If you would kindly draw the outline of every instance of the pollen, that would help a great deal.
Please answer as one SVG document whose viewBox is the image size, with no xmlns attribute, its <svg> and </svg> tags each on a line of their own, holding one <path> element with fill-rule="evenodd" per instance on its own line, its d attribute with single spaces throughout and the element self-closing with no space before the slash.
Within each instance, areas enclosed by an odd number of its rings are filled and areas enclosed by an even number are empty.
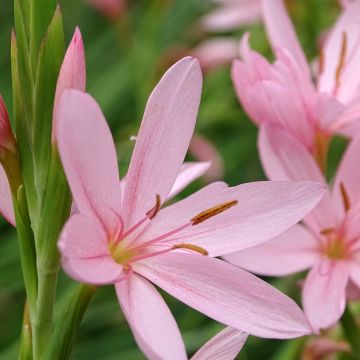
<svg viewBox="0 0 360 360">
<path fill-rule="evenodd" d="M 340 182 L 340 190 L 343 202 L 344 208 L 344 209 L 347 213 L 350 209 L 351 207 L 351 202 L 347 192 L 345 186 L 343 182 Z"/>
<path fill-rule="evenodd" d="M 158 213 L 160 209 L 161 205 L 161 200 L 160 195 L 156 194 L 156 202 L 153 208 L 149 210 L 146 214 L 151 221 Z"/>
<path fill-rule="evenodd" d="M 348 254 L 347 248 L 343 240 L 338 238 L 336 238 L 328 244 L 325 249 L 325 256 L 330 259 L 338 260 L 347 258 Z"/>
<path fill-rule="evenodd" d="M 319 234 L 324 235 L 330 235 L 334 234 L 336 230 L 334 229 L 336 228 L 325 228 L 319 232 L 321 233 Z"/>
<path fill-rule="evenodd" d="M 201 212 L 197 215 L 191 219 L 192 225 L 197 225 L 205 221 L 210 218 L 215 216 L 227 210 L 236 205 L 237 205 L 238 201 L 236 200 L 232 200 L 205 210 Z"/>
<path fill-rule="evenodd" d="M 202 255 L 206 256 L 208 255 L 208 251 L 205 249 L 199 246 L 191 244 L 183 243 L 181 244 L 177 244 L 173 246 L 173 249 L 186 249 L 194 251 L 199 253 Z"/>
</svg>

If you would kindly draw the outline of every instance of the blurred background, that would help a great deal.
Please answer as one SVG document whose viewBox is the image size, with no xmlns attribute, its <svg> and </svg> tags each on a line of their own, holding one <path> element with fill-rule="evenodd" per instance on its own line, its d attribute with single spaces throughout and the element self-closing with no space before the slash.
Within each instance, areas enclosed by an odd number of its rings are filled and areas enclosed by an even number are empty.
<svg viewBox="0 0 360 360">
<path fill-rule="evenodd" d="M 219 3 L 237 2 L 228 0 L 59 0 L 64 20 L 65 36 L 68 43 L 76 26 L 80 27 L 84 40 L 86 53 L 88 81 L 87 90 L 98 100 L 112 130 L 117 147 L 121 174 L 125 174 L 134 143 L 129 138 L 136 135 L 147 97 L 165 70 L 178 59 L 189 54 L 199 56 L 204 71 L 204 86 L 195 137 L 190 148 L 188 160 L 213 160 L 214 166 L 211 172 L 179 195 L 183 197 L 209 182 L 221 178 L 231 185 L 265 179 L 258 158 L 256 143 L 257 130 L 242 110 L 235 96 L 230 77 L 230 59 L 236 51 L 237 42 L 245 31 L 250 31 L 252 46 L 271 59 L 271 52 L 256 7 L 257 0 L 249 0 L 253 7 L 248 16 L 233 16 L 232 21 L 216 23 L 208 16 L 219 10 Z M 127 324 L 120 312 L 113 287 L 101 287 L 95 296 L 85 317 L 75 344 L 72 359 L 123 359 L 130 360 L 145 359 L 137 347 Z M 0 359 L 16 359 L 17 339 L 21 325 L 24 295 L 15 231 L 1 219 L 0 230 Z M 314 59 L 319 49 L 321 37 L 340 12 L 340 6 L 336 0 L 288 0 L 286 3 L 308 58 Z M 221 329 L 221 325 L 196 312 L 163 293 L 178 323 L 189 353 L 193 353 L 214 334 Z M 12 0 L 0 0 L 0 89 L 11 115 L 10 38 L 13 21 Z M 297 359 L 299 349 L 307 339 L 280 341 L 250 338 L 238 359 Z M 299 292 L 294 277 L 268 280 L 297 300 Z M 63 273 L 59 281 L 59 309 L 72 283 Z M 343 144 L 335 141 L 330 170 L 334 169 Z M 226 41 L 211 48 L 216 50 L 206 51 L 210 44 L 218 42 L 219 38 Z"/>
</svg>

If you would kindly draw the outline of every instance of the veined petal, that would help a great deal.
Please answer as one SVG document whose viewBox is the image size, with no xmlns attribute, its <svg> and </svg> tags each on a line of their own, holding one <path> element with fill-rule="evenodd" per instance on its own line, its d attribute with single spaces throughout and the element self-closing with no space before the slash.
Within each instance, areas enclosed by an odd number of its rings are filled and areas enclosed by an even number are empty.
<svg viewBox="0 0 360 360">
<path fill-rule="evenodd" d="M 0 166 L 0 212 L 9 223 L 15 227 L 16 226 L 15 221 L 15 217 L 10 186 L 8 181 L 7 176 L 1 164 Z"/>
<path fill-rule="evenodd" d="M 328 328 L 336 323 L 340 318 L 346 306 L 346 288 L 349 278 L 349 268 L 345 261 L 334 261 L 324 258 L 313 267 L 306 278 L 302 294 L 304 310 L 313 328 L 314 332 L 319 332 L 319 330 Z"/>
<path fill-rule="evenodd" d="M 135 271 L 139 273 L 181 301 L 212 318 L 236 329 L 245 331 L 256 336 L 268 338 L 289 338 L 296 337 L 309 333 L 310 329 L 307 320 L 298 306 L 289 298 L 265 282 L 245 271 L 220 260 L 200 255 L 186 254 L 178 252 L 160 255 L 136 265 Z"/>
<path fill-rule="evenodd" d="M 62 259 L 62 265 L 65 271 L 69 276 L 78 281 L 93 284 L 106 284 L 113 283 L 122 276 L 122 266 L 114 261 L 111 256 L 108 247 L 107 236 L 101 227 L 95 220 L 81 214 L 74 214 L 66 223 L 58 241 L 58 246 Z"/>
<path fill-rule="evenodd" d="M 348 146 L 343 156 L 340 164 L 338 167 L 333 187 L 333 192 L 334 202 L 337 206 L 339 214 L 343 214 L 345 213 L 343 194 L 341 190 L 341 185 L 345 191 L 349 201 L 350 209 L 360 207 L 360 189 L 359 185 L 360 181 L 360 169 L 358 165 L 358 161 L 360 152 L 360 136 L 356 136 Z"/>
<path fill-rule="evenodd" d="M 299 42 L 293 26 L 282 0 L 263 0 L 263 13 L 264 21 L 267 32 L 267 34 L 274 51 L 278 48 L 284 48 L 292 54 L 296 60 L 300 69 L 306 77 L 310 77 L 310 70 L 305 55 Z"/>
<path fill-rule="evenodd" d="M 188 223 L 195 217 L 202 212 L 222 204 L 233 203 L 231 207 L 220 213 L 210 217 L 200 223 L 189 226 L 167 240 L 170 243 L 190 243 L 204 248 L 208 251 L 210 256 L 219 256 L 238 251 L 257 245 L 278 235 L 302 219 L 318 202 L 324 194 L 324 186 L 320 184 L 311 182 L 253 182 L 229 188 L 223 183 L 213 183 L 185 199 L 165 208 L 153 219 L 152 223 L 144 233 L 143 237 L 150 240 Z"/>
<path fill-rule="evenodd" d="M 149 360 L 160 360 L 187 359 L 185 348 L 178 326 L 168 307 L 159 293 L 152 284 L 145 279 L 135 274 L 131 274 L 126 281 L 118 282 L 115 286 L 118 299 L 125 316 L 131 328 L 136 341 L 139 347 Z"/>
<path fill-rule="evenodd" d="M 226 31 L 238 28 L 242 26 L 249 25 L 259 20 L 261 16 L 261 6 L 260 1 L 252 0 L 253 1 L 234 2 L 234 4 L 224 4 L 220 7 L 209 14 L 203 17 L 201 22 L 205 29 L 212 31 Z"/>
<path fill-rule="evenodd" d="M 168 70 L 150 96 L 145 111 L 142 123 L 138 134 L 127 177 L 123 202 L 123 209 L 126 223 L 130 225 L 142 218 L 147 211 L 153 207 L 158 194 L 162 202 L 167 198 L 174 184 L 189 145 L 194 128 L 200 100 L 202 81 L 200 66 L 197 60 L 188 57 L 181 60 Z"/>
<path fill-rule="evenodd" d="M 99 107 L 93 98 L 89 95 L 76 90 L 66 90 L 60 102 L 58 116 L 58 126 L 57 133 L 58 147 L 66 176 L 68 180 L 73 197 L 79 212 L 94 218 L 98 218 L 107 228 L 112 230 L 117 216 L 120 212 L 121 200 L 120 184 L 115 147 L 110 130 Z"/>
<path fill-rule="evenodd" d="M 261 127 L 258 144 L 261 161 L 266 174 L 270 180 L 286 180 L 290 181 L 309 180 L 318 181 L 319 183 L 326 184 L 325 180 L 313 158 L 303 144 L 296 139 L 292 134 L 278 127 L 269 124 L 265 124 Z M 336 224 L 336 212 L 329 192 L 327 192 L 319 203 L 315 208 L 305 219 L 306 223 L 317 233 L 325 228 L 334 227 Z"/>
<path fill-rule="evenodd" d="M 234 360 L 238 354 L 241 350 L 246 341 L 248 334 L 229 327 L 227 327 L 211 339 L 197 351 L 195 355 L 190 360 Z"/>
<path fill-rule="evenodd" d="M 66 89 L 76 89 L 85 92 L 86 88 L 86 68 L 85 61 L 84 46 L 80 30 L 76 27 L 73 37 L 67 50 L 59 73 L 56 89 L 54 104 L 53 127 L 53 138 L 57 127 L 57 112 L 61 96 Z"/>
<path fill-rule="evenodd" d="M 311 232 L 301 225 L 295 225 L 284 233 L 260 245 L 235 253 L 224 256 L 226 261 L 245 269 L 253 273 L 272 276 L 284 276 L 310 268 L 321 256 L 318 242 Z"/>
<path fill-rule="evenodd" d="M 211 166 L 211 162 L 186 162 L 181 166 L 180 171 L 170 192 L 168 199 L 170 199 L 177 195 L 191 183 L 206 173 Z"/>
<path fill-rule="evenodd" d="M 323 49 L 322 70 L 323 70 L 319 76 L 318 88 L 320 92 L 327 92 L 337 96 L 339 100 L 346 103 L 353 99 L 356 94 L 360 82 L 360 78 L 355 70 L 359 68 L 360 42 L 360 27 L 359 22 L 360 4 L 358 1 L 354 1 L 348 4 L 338 19 L 326 41 Z M 343 68 L 341 68 L 341 57 L 344 56 L 344 60 Z M 341 53 L 344 48 L 344 54 Z"/>
</svg>

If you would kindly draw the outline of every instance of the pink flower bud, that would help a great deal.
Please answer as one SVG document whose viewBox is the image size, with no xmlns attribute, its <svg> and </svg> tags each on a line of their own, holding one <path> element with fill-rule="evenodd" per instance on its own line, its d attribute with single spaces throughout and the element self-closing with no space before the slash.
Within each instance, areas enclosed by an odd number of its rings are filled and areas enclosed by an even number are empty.
<svg viewBox="0 0 360 360">
<path fill-rule="evenodd" d="M 60 99 L 63 92 L 67 89 L 75 89 L 86 92 L 86 66 L 85 61 L 84 46 L 80 30 L 77 27 L 74 33 L 73 37 L 67 50 L 61 67 L 57 83 L 54 104 L 53 127 L 53 139 L 54 137 L 54 132 L 56 128 L 56 115 Z"/>
<path fill-rule="evenodd" d="M 7 110 L 5 104 L 1 95 L 0 96 L 0 148 L 1 152 L 6 151 L 8 151 L 15 152 L 16 150 L 15 138 L 12 131 L 11 127 Z"/>
</svg>

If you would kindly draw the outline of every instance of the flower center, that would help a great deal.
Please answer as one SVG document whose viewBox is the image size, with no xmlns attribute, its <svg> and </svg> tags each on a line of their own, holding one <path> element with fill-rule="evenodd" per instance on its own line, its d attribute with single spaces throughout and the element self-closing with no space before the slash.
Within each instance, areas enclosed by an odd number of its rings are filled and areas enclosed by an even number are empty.
<svg viewBox="0 0 360 360">
<path fill-rule="evenodd" d="M 344 259 L 348 257 L 348 251 L 344 240 L 340 238 L 336 237 L 335 238 L 328 242 L 328 243 L 325 248 L 325 256 L 329 258 L 330 259 L 335 259 L 339 260 L 340 259 Z"/>
<path fill-rule="evenodd" d="M 187 228 L 201 224 L 209 219 L 218 215 L 237 205 L 237 200 L 228 201 L 214 206 L 199 213 L 187 222 L 167 232 L 147 240 L 137 238 L 147 236 L 143 231 L 149 223 L 149 221 L 153 220 L 159 212 L 161 205 L 160 197 L 157 194 L 155 206 L 146 213 L 145 217 L 125 231 L 122 223 L 116 234 L 110 237 L 109 242 L 109 251 L 115 262 L 128 268 L 131 268 L 131 263 L 169 252 L 175 250 L 181 250 L 193 252 L 206 256 L 208 255 L 208 251 L 202 247 L 192 243 L 181 242 L 187 238 L 181 236 L 180 233 Z"/>
</svg>

